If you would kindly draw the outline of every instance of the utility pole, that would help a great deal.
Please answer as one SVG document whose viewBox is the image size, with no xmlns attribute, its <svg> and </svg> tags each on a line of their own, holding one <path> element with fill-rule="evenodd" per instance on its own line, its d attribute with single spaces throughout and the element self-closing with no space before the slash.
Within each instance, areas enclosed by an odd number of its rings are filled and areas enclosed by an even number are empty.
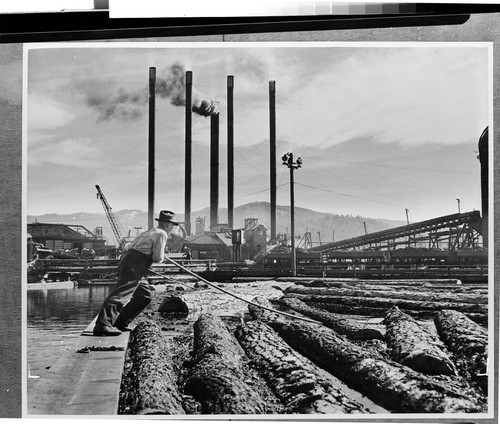
<svg viewBox="0 0 500 424">
<path fill-rule="evenodd" d="M 407 221 L 407 225 L 409 225 L 409 219 L 408 212 L 409 214 L 409 209 L 405 208 L 406 215 Z"/>
<path fill-rule="evenodd" d="M 366 236 L 367 234 L 366 222 L 363 222 L 364 226 L 364 230 Z"/>
<path fill-rule="evenodd" d="M 291 239 L 292 261 L 292 275 L 296 277 L 296 257 L 295 246 L 294 223 L 294 170 L 300 168 L 302 164 L 302 159 L 298 157 L 295 163 L 293 160 L 293 153 L 286 153 L 282 158 L 283 163 L 282 164 L 286 166 L 290 169 L 290 193 L 291 215 Z"/>
<path fill-rule="evenodd" d="M 335 231 L 336 230 L 332 229 L 332 242 L 335 242 Z"/>
<path fill-rule="evenodd" d="M 319 245 L 321 246 L 322 245 L 321 240 L 321 236 L 320 232 L 317 232 L 319 239 Z"/>
<path fill-rule="evenodd" d="M 456 199 L 458 203 L 458 213 L 460 214 L 461 213 L 460 208 L 460 199 L 458 198 Z"/>
</svg>

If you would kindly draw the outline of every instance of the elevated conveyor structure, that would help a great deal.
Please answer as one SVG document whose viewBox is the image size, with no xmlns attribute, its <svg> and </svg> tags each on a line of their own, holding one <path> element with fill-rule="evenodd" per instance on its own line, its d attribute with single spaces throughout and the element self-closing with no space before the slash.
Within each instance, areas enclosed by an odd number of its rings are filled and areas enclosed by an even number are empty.
<svg viewBox="0 0 500 424">
<path fill-rule="evenodd" d="M 482 221 L 479 211 L 453 214 L 373 233 L 312 247 L 309 251 L 322 251 L 325 257 L 330 252 L 341 250 L 393 250 L 406 247 L 416 247 L 432 249 L 442 249 L 450 251 L 465 249 L 474 249 L 482 247 Z"/>
</svg>

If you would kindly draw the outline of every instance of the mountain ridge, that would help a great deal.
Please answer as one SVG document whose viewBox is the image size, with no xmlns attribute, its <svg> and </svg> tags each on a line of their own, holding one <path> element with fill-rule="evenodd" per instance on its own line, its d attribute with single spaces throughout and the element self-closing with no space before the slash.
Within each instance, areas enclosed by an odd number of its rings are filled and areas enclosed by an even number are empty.
<svg viewBox="0 0 500 424">
<path fill-rule="evenodd" d="M 387 220 L 365 217 L 358 215 L 342 215 L 315 211 L 311 209 L 296 206 L 294 210 L 295 214 L 295 234 L 298 238 L 303 236 L 306 231 L 311 233 L 313 244 L 335 241 L 363 235 L 365 231 L 365 223 L 367 232 L 375 232 L 403 225 L 404 221 Z M 104 212 L 96 213 L 77 212 L 70 214 L 58 214 L 54 213 L 39 215 L 27 215 L 27 222 L 56 223 L 71 225 L 82 225 L 93 233 L 96 227 L 102 227 L 104 236 L 110 244 L 116 244 L 111 227 Z M 233 213 L 233 225 L 235 229 L 244 227 L 244 219 L 249 218 L 257 218 L 259 223 L 264 224 L 270 232 L 270 203 L 263 201 L 255 201 L 235 207 Z M 148 221 L 147 212 L 136 209 L 125 209 L 112 212 L 125 231 L 125 235 L 134 236 L 145 229 Z M 290 233 L 290 206 L 276 205 L 276 234 Z M 204 218 L 205 227 L 208 231 L 210 216 L 210 208 L 206 207 L 200 210 L 191 212 L 191 226 L 193 234 L 196 227 L 195 223 L 197 218 Z M 218 208 L 219 223 L 227 223 L 227 208 Z M 181 223 L 184 219 L 184 214 L 177 214 L 176 219 Z"/>
</svg>

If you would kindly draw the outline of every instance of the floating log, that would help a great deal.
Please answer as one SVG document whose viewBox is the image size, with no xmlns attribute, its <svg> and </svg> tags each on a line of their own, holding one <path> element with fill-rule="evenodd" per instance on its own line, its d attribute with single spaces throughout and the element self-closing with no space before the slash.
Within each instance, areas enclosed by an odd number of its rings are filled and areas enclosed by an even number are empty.
<svg viewBox="0 0 500 424">
<path fill-rule="evenodd" d="M 330 312 L 341 314 L 366 315 L 372 317 L 384 317 L 386 311 L 390 308 L 384 307 L 354 306 L 341 304 L 314 302 L 309 303 L 303 302 L 310 306 Z M 435 315 L 440 311 L 432 310 L 415 310 L 400 308 L 402 311 L 415 318 L 425 318 L 434 319 Z M 488 314 L 484 313 L 465 313 L 465 315 L 475 322 L 485 325 L 488 320 Z M 289 296 L 284 297 L 288 298 Z"/>
<path fill-rule="evenodd" d="M 442 349 L 437 346 L 437 342 L 424 327 L 423 327 L 414 319 L 401 311 L 396 306 L 387 311 L 384 322 L 387 328 L 386 335 L 386 341 L 391 354 L 392 359 L 419 372 L 431 374 L 456 375 L 456 370 L 454 365 L 450 358 Z"/>
<path fill-rule="evenodd" d="M 362 283 L 354 286 L 350 285 L 338 286 L 344 288 L 353 288 L 373 291 L 390 290 L 412 292 L 412 293 L 419 292 L 426 292 L 439 294 L 444 293 L 462 294 L 466 295 L 470 293 L 475 296 L 482 296 L 482 298 L 487 298 L 489 293 L 488 288 L 484 286 L 479 287 L 475 285 L 471 286 L 463 285 L 446 286 L 442 285 L 413 285 L 409 286 L 401 285 L 381 285 L 373 283 Z"/>
<path fill-rule="evenodd" d="M 453 309 L 461 312 L 474 313 L 480 313 L 484 314 L 488 312 L 488 306 L 483 304 L 475 304 L 452 302 L 443 302 L 421 301 L 401 299 L 397 298 L 381 297 L 370 298 L 358 296 L 358 297 L 353 296 L 349 297 L 329 295 L 329 296 L 300 294 L 296 293 L 288 293 L 286 297 L 294 297 L 308 304 L 321 303 L 325 303 L 342 304 L 346 306 L 384 308 L 389 309 L 393 306 L 397 306 L 401 309 L 436 311 L 447 309 Z"/>
<path fill-rule="evenodd" d="M 170 355 L 166 340 L 162 335 L 161 327 L 155 322 L 150 320 L 139 323 L 132 333 L 132 337 L 129 347 L 130 356 L 132 365 L 126 377 L 127 385 L 126 395 L 124 401 L 127 413 L 140 415 L 153 414 L 184 415 L 185 411 L 182 405 L 182 396 L 177 385 L 177 376 L 173 367 L 173 361 Z"/>
<path fill-rule="evenodd" d="M 484 396 L 463 380 L 440 377 L 436 377 L 424 375 L 394 361 L 387 361 L 339 336 L 332 330 L 323 326 L 296 321 L 286 322 L 275 314 L 250 305 L 249 309 L 252 316 L 267 323 L 292 347 L 334 375 L 342 379 L 350 386 L 356 389 L 392 412 L 407 413 L 477 413 L 485 411 L 487 404 Z M 258 297 L 254 302 L 265 304 L 268 300 Z"/>
<path fill-rule="evenodd" d="M 258 414 L 269 413 L 265 402 L 247 382 L 243 369 L 243 361 L 244 351 L 219 317 L 209 314 L 202 314 L 194 325 L 194 357 L 184 387 L 185 393 L 193 396 L 201 405 L 201 414 Z"/>
<path fill-rule="evenodd" d="M 163 300 L 158 309 L 158 312 L 163 313 L 185 313 L 185 314 L 189 313 L 189 309 L 186 303 L 181 297 L 172 295 L 170 296 L 166 296 Z"/>
<path fill-rule="evenodd" d="M 358 402 L 350 398 L 341 390 L 334 385 L 331 380 L 326 379 L 315 365 L 292 349 L 267 325 L 260 321 L 251 321 L 237 329 L 235 334 L 248 356 L 280 400 L 284 403 L 289 413 L 310 414 L 337 414 L 368 413 L 371 412 Z"/>
<path fill-rule="evenodd" d="M 395 290 L 384 287 L 377 287 L 376 289 L 356 288 L 329 288 L 303 287 L 294 285 L 287 288 L 284 292 L 288 294 L 293 293 L 307 295 L 330 296 L 368 297 L 384 297 L 392 299 L 396 298 L 419 301 L 434 302 L 454 302 L 463 303 L 484 304 L 488 304 L 488 297 L 483 295 L 479 295 L 456 293 L 434 293 L 423 288 L 418 291 Z"/>
<path fill-rule="evenodd" d="M 310 280 L 294 281 L 294 285 L 309 287 L 333 287 L 346 288 L 361 287 L 379 289 L 383 287 L 390 287 L 395 289 L 402 288 L 406 290 L 420 290 L 422 286 L 432 291 L 453 290 L 466 291 L 470 290 L 476 292 L 485 291 L 487 294 L 488 285 L 483 283 L 459 283 L 459 280 L 454 279 L 450 280 L 386 280 L 362 279 L 318 279 L 316 280 Z"/>
<path fill-rule="evenodd" d="M 321 322 L 328 327 L 331 328 L 340 334 L 342 334 L 351 339 L 358 340 L 379 339 L 384 340 L 382 333 L 378 330 L 362 324 L 352 319 L 348 319 L 341 315 L 332 313 L 308 306 L 300 300 L 292 298 L 283 298 L 276 301 L 280 304 Z"/>
<path fill-rule="evenodd" d="M 451 310 L 444 310 L 437 314 L 434 320 L 439 334 L 441 338 L 452 352 L 456 355 L 459 362 L 459 367 L 468 374 L 486 393 L 487 389 L 487 381 L 488 351 L 488 335 L 487 330 L 474 322 L 462 313 Z"/>
<path fill-rule="evenodd" d="M 267 281 L 275 281 L 277 280 L 273 277 L 261 277 L 257 276 L 253 277 L 240 277 L 236 276 L 232 278 L 231 282 L 236 283 L 260 282 Z"/>
</svg>

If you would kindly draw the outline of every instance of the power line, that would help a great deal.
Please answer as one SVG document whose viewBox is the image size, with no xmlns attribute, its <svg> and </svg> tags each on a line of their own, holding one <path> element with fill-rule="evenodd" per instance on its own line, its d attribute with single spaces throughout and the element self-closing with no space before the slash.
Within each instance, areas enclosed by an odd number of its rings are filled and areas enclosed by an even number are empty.
<svg viewBox="0 0 500 424">
<path fill-rule="evenodd" d="M 296 182 L 295 183 L 295 184 L 314 189 L 327 192 L 334 194 L 343 196 L 353 198 L 379 203 L 397 207 L 401 207 L 400 205 L 392 204 L 394 203 L 385 202 L 358 196 L 346 194 L 347 193 L 336 192 L 332 190 L 316 187 Z"/>
</svg>

